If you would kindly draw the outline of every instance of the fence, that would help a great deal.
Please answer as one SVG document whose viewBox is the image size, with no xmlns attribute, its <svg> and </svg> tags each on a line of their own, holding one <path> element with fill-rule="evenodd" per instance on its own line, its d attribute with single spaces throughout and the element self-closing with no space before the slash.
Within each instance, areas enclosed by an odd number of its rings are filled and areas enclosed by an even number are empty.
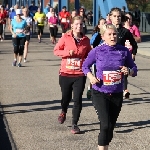
<svg viewBox="0 0 150 150">
<path fill-rule="evenodd" d="M 141 32 L 150 32 L 150 13 L 142 12 L 141 15 L 141 22 L 139 28 Z"/>
</svg>

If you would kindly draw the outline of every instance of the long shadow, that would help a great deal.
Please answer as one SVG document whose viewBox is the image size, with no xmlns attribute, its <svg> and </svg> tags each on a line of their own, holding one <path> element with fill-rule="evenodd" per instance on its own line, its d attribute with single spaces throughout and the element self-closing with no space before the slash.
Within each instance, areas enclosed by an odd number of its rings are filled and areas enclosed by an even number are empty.
<svg viewBox="0 0 150 150">
<path fill-rule="evenodd" d="M 2 105 L 3 108 L 14 107 L 29 106 L 45 105 L 56 104 L 56 103 L 60 104 L 58 106 L 54 106 L 44 107 L 44 108 L 42 107 L 30 109 L 22 109 L 16 110 L 18 109 L 11 111 L 4 111 L 4 114 L 13 114 L 22 113 L 26 113 L 38 111 L 42 111 L 55 110 L 60 110 L 61 108 L 61 104 L 60 106 L 61 101 L 59 100 L 55 100 L 51 101 L 42 101 L 38 102 L 26 103 L 8 104 L 10 105 Z M 92 106 L 92 103 L 89 103 L 83 102 L 83 107 L 87 107 Z M 72 108 L 73 106 L 71 103 L 68 108 Z"/>
<path fill-rule="evenodd" d="M 134 131 L 133 130 L 145 128 L 150 128 L 150 120 L 147 120 L 145 121 L 132 122 L 126 123 L 118 123 L 117 122 L 116 127 L 122 128 L 120 127 L 126 127 L 131 129 L 128 129 L 120 131 L 116 131 L 116 133 L 126 133 Z"/>
<path fill-rule="evenodd" d="M 124 99 L 123 104 L 128 105 L 133 105 L 146 103 L 150 103 L 150 99 L 136 98 L 132 98 L 134 99 L 125 100 Z M 148 96 L 148 98 L 149 98 L 149 97 Z"/>
<path fill-rule="evenodd" d="M 4 118 L 1 108 L 0 109 L 0 150 L 12 150 L 11 142 L 10 141 L 8 134 L 6 130 L 6 126 L 4 122 Z"/>
</svg>

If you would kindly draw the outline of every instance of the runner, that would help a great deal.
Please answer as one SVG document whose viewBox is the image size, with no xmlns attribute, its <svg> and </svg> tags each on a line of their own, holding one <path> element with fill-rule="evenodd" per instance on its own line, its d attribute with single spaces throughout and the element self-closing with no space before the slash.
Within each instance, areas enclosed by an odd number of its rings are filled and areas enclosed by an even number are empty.
<svg viewBox="0 0 150 150">
<path fill-rule="evenodd" d="M 14 63 L 13 61 L 12 66 L 16 66 L 17 62 L 17 57 L 19 53 L 18 67 L 21 67 L 21 63 L 24 49 L 25 41 L 25 36 L 26 36 L 24 32 L 25 32 L 27 24 L 26 21 L 21 18 L 22 12 L 22 10 L 21 9 L 17 9 L 16 12 L 16 16 L 17 14 L 16 18 L 11 21 L 11 23 L 10 30 L 12 34 L 12 38 L 14 49 Z"/>
<path fill-rule="evenodd" d="M 63 36 L 65 32 L 66 34 L 66 32 L 69 28 L 69 24 L 70 14 L 66 9 L 66 6 L 63 6 L 62 10 L 59 14 L 59 18 L 61 22 L 60 24 L 62 29 L 62 34 Z"/>
<path fill-rule="evenodd" d="M 3 41 L 5 37 L 4 38 L 5 33 L 5 29 L 7 16 L 7 12 L 4 10 L 4 6 L 1 6 L 0 11 L 0 37 L 1 43 Z"/>
<path fill-rule="evenodd" d="M 54 11 L 54 8 L 51 13 L 52 15 L 48 21 L 48 22 L 50 26 L 49 27 L 51 38 L 52 43 L 55 44 L 56 42 L 56 38 L 58 30 L 57 23 L 58 25 L 58 18 L 54 15 L 56 15 Z"/>
<path fill-rule="evenodd" d="M 133 37 L 133 36 L 128 29 L 124 28 L 121 24 L 121 9 L 119 8 L 112 8 L 110 12 L 110 18 L 112 22 L 113 25 L 117 28 L 118 34 L 118 41 L 117 39 L 118 44 L 120 44 L 124 46 L 125 46 L 127 40 L 129 41 L 132 46 L 132 55 L 134 58 L 137 52 L 137 44 Z M 127 81 L 128 83 L 127 79 L 128 75 L 125 75 L 124 78 L 124 96 L 127 100 L 129 98 L 130 94 L 127 88 Z"/>
<path fill-rule="evenodd" d="M 32 32 L 36 33 L 36 26 L 37 26 L 34 19 L 35 13 L 37 12 L 38 8 L 39 7 L 35 6 L 35 1 L 33 0 L 31 3 L 30 7 L 29 5 L 29 12 L 30 10 L 29 15 L 32 19 L 33 25 L 33 29 L 34 31 Z"/>
<path fill-rule="evenodd" d="M 113 137 L 113 131 L 118 117 L 121 110 L 123 99 L 123 83 L 122 74 L 126 75 L 127 74 L 131 76 L 136 76 L 137 74 L 137 68 L 133 61 L 130 53 L 128 49 L 121 45 L 117 44 L 117 32 L 118 32 L 114 25 L 110 24 L 106 25 L 103 25 L 101 29 L 100 29 L 102 37 L 105 43 L 91 50 L 91 52 L 89 53 L 87 58 L 83 63 L 82 69 L 84 73 L 89 79 L 93 89 L 93 98 L 92 98 L 95 109 L 99 119 L 100 125 L 100 133 L 98 139 L 98 146 L 99 150 L 108 150 L 108 146 L 111 141 Z M 97 71 L 96 73 L 96 77 L 92 75 L 90 68 L 95 62 Z M 129 67 L 130 69 L 126 68 Z"/>
<path fill-rule="evenodd" d="M 70 33 L 69 31 L 62 36 L 59 40 L 54 49 L 54 54 L 62 58 L 61 67 L 59 74 L 59 83 L 61 88 L 62 96 L 61 104 L 62 110 L 58 118 L 59 124 L 63 124 L 66 119 L 66 115 L 69 104 L 72 98 L 72 90 L 73 92 L 73 98 L 74 104 L 72 112 L 73 117 L 72 118 L 72 127 L 71 132 L 75 134 L 80 133 L 80 130 L 78 126 L 77 126 L 82 108 L 82 95 L 84 90 L 86 79 L 86 75 L 85 77 L 81 69 L 82 63 L 87 56 L 88 53 L 91 49 L 89 38 L 85 36 L 81 33 L 82 29 L 82 17 L 78 16 L 77 16 L 72 19 L 71 29 Z"/>
<path fill-rule="evenodd" d="M 81 16 L 83 20 L 83 34 L 85 35 L 87 32 L 87 27 L 85 22 L 87 19 L 86 14 L 85 16 L 85 12 L 83 8 L 82 7 L 79 11 L 79 16 Z"/>
<path fill-rule="evenodd" d="M 26 64 L 27 60 L 27 56 L 28 50 L 30 39 L 30 30 L 32 23 L 32 19 L 33 18 L 29 17 L 29 12 L 27 8 L 24 8 L 23 11 L 23 16 L 20 17 L 25 20 L 27 24 L 26 30 L 25 35 L 26 33 L 26 40 L 24 50 L 24 61 Z"/>
<path fill-rule="evenodd" d="M 34 20 L 36 21 L 38 30 L 38 38 L 40 44 L 41 42 L 41 37 L 43 33 L 44 27 L 44 22 L 46 18 L 46 15 L 45 14 L 41 12 L 41 8 L 38 8 L 38 11 L 39 12 L 35 13 Z"/>
<path fill-rule="evenodd" d="M 136 42 L 139 43 L 141 42 L 141 37 L 139 29 L 134 23 L 133 25 L 132 18 L 133 18 L 131 13 L 126 13 L 126 15 L 129 19 L 129 26 L 128 24 L 127 29 L 129 29 L 133 36 Z M 126 28 L 125 25 L 124 27 Z"/>
</svg>

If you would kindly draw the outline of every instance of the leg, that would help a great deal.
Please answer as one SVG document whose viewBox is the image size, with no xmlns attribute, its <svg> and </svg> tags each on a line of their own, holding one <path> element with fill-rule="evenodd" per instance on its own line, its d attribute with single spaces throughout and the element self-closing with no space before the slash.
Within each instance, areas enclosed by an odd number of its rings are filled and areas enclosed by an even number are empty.
<svg viewBox="0 0 150 150">
<path fill-rule="evenodd" d="M 41 35 L 40 26 L 37 25 L 38 31 L 38 39 L 40 43 L 41 38 L 40 33 Z"/>
<path fill-rule="evenodd" d="M 62 110 L 63 112 L 67 113 L 67 110 L 70 102 L 72 98 L 72 92 L 73 78 L 69 77 L 61 76 L 59 76 L 59 82 L 61 89 L 62 94 L 62 98 L 61 102 Z"/>
<path fill-rule="evenodd" d="M 114 93 L 113 95 L 112 93 L 112 98 L 110 99 L 109 108 L 109 115 L 110 119 L 109 130 L 109 138 L 108 136 L 109 140 L 109 144 L 110 143 L 113 137 L 113 131 L 118 117 L 121 110 L 122 105 L 123 101 L 123 93 Z"/>
<path fill-rule="evenodd" d="M 123 86 L 124 92 L 124 96 L 125 98 L 129 98 L 130 93 L 129 93 L 127 88 L 128 80 L 127 81 L 128 75 L 124 75 L 124 88 Z"/>
<path fill-rule="evenodd" d="M 25 37 L 24 38 L 19 38 L 20 39 L 20 47 L 19 47 L 19 62 L 18 65 L 21 64 L 23 53 L 24 52 L 24 45 L 25 45 Z M 19 66 L 18 67 L 19 67 Z"/>
<path fill-rule="evenodd" d="M 62 33 L 62 37 L 64 35 L 65 31 L 65 24 L 61 23 Z"/>
<path fill-rule="evenodd" d="M 98 116 L 98 118 L 100 122 L 100 133 L 98 137 L 98 145 L 100 146 L 99 148 L 100 150 L 109 144 L 108 134 L 109 128 L 109 98 L 107 94 L 103 93 L 100 92 L 93 89 L 92 92 L 93 90 L 93 104 L 95 108 L 96 112 Z"/>
<path fill-rule="evenodd" d="M 50 31 L 52 43 L 54 44 L 54 27 L 50 27 Z"/>
<path fill-rule="evenodd" d="M 3 39 L 2 37 L 3 33 L 3 24 L 0 24 L 0 36 L 1 42 Z"/>
<path fill-rule="evenodd" d="M 12 41 L 14 49 L 14 60 L 12 64 L 12 66 L 16 66 L 18 53 L 19 51 L 19 42 L 18 38 L 12 38 Z"/>
<path fill-rule="evenodd" d="M 57 26 L 54 26 L 54 42 L 56 43 L 57 32 L 58 30 Z"/>
<path fill-rule="evenodd" d="M 26 39 L 24 49 L 24 62 L 26 62 L 26 61 L 28 50 L 29 43 L 30 39 L 30 35 L 26 35 Z"/>
<path fill-rule="evenodd" d="M 77 125 L 80 115 L 82 108 L 82 97 L 85 86 L 86 81 L 86 77 L 84 76 L 80 76 L 82 77 L 76 77 L 76 79 L 73 85 L 73 96 L 74 104 L 72 112 L 73 117 L 72 121 L 72 125 L 75 125 L 73 124 Z"/>
</svg>

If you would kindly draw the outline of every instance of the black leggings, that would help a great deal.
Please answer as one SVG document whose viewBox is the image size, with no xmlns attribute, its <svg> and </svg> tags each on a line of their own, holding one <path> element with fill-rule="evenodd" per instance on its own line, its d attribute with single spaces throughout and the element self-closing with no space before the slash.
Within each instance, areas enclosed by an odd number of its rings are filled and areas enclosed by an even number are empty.
<svg viewBox="0 0 150 150">
<path fill-rule="evenodd" d="M 100 146 L 104 146 L 109 145 L 113 137 L 113 131 L 118 117 L 121 110 L 123 99 L 123 92 L 119 93 L 112 93 L 111 95 L 109 94 L 104 93 L 97 91 L 93 89 L 93 104 L 97 113 L 99 121 L 100 121 L 100 133 L 98 137 L 98 145 Z"/>
<path fill-rule="evenodd" d="M 66 113 L 67 113 L 67 110 L 70 102 L 72 98 L 72 90 L 73 92 L 73 98 L 74 104 L 72 112 L 72 124 L 77 124 L 79 120 L 80 115 L 82 108 L 82 97 L 85 86 L 86 81 L 86 77 L 85 76 L 73 77 L 61 76 L 60 74 L 59 78 L 59 82 L 61 89 L 62 94 L 62 98 L 61 102 L 62 110 L 63 111 Z"/>
<path fill-rule="evenodd" d="M 127 90 L 128 80 L 127 81 L 128 75 L 124 75 L 124 76 L 123 89 L 123 90 Z"/>
<path fill-rule="evenodd" d="M 12 38 L 12 40 L 14 48 L 14 52 L 17 56 L 19 53 L 19 56 L 22 56 L 24 51 L 24 47 L 26 39 L 27 38 L 23 37 L 21 38 Z"/>
<path fill-rule="evenodd" d="M 38 29 L 38 35 L 42 34 L 41 35 L 43 34 L 44 26 L 37 25 Z"/>
<path fill-rule="evenodd" d="M 3 33 L 3 24 L 0 24 L 0 35 L 4 34 Z"/>
<path fill-rule="evenodd" d="M 55 27 L 51 27 L 49 28 L 51 36 L 55 38 L 56 38 L 58 30 L 57 26 L 53 26 Z"/>
<path fill-rule="evenodd" d="M 66 33 L 69 28 L 69 23 L 61 23 L 62 33 Z"/>
</svg>

